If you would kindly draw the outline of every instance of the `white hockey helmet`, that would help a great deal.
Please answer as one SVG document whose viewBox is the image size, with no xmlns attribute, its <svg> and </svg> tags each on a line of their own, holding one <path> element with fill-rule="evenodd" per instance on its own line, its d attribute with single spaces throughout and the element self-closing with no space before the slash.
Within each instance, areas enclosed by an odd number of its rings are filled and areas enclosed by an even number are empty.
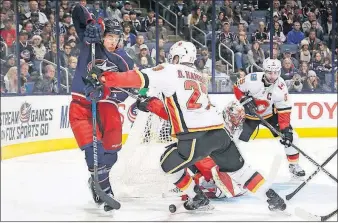
<svg viewBox="0 0 338 223">
<path fill-rule="evenodd" d="M 267 83 L 271 84 L 275 83 L 275 82 L 281 74 L 281 67 L 282 69 L 281 62 L 277 59 L 272 59 L 268 58 L 263 61 L 263 68 L 265 75 L 264 73 L 264 78 Z"/>
<path fill-rule="evenodd" d="M 188 63 L 192 64 L 194 63 L 196 59 L 196 55 L 197 51 L 195 45 L 190 42 L 183 41 L 179 41 L 172 45 L 169 51 L 168 59 L 169 63 L 173 63 L 174 61 L 174 57 L 177 56 L 178 56 L 178 63 Z"/>
<path fill-rule="evenodd" d="M 222 115 L 225 123 L 225 127 L 233 134 L 236 132 L 234 131 L 242 130 L 243 124 L 245 120 L 245 110 L 244 108 L 238 100 L 234 100 L 229 103 L 228 103 L 223 110 Z"/>
</svg>

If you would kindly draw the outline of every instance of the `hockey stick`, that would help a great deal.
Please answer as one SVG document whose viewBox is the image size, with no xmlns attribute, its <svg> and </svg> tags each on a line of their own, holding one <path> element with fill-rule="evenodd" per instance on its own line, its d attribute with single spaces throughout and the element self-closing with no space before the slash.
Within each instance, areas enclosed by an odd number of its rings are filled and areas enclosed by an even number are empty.
<svg viewBox="0 0 338 223">
<path fill-rule="evenodd" d="M 99 183 L 98 172 L 98 167 L 97 138 L 97 102 L 93 99 L 91 103 L 92 121 L 93 141 L 93 146 L 94 166 L 94 185 L 95 191 L 99 197 L 100 198 L 108 205 L 112 208 L 115 209 L 120 209 L 121 205 L 118 201 L 115 200 L 104 192 L 101 187 Z M 95 63 L 95 43 L 91 43 L 91 53 L 92 67 L 94 67 Z"/>
<path fill-rule="evenodd" d="M 330 173 L 325 169 L 322 167 L 315 161 L 298 147 L 292 143 L 291 142 L 291 146 L 294 148 L 306 158 L 313 164 L 319 168 L 319 169 L 325 173 L 332 179 L 336 182 L 338 183 L 337 177 L 336 179 L 331 173 Z M 258 112 L 254 111 L 253 111 L 256 116 L 261 120 L 261 122 L 273 132 L 279 136 L 283 139 L 284 139 L 284 135 L 280 132 L 278 131 L 270 124 L 265 120 L 264 120 L 262 116 L 256 113 Z"/>
<path fill-rule="evenodd" d="M 301 190 L 315 175 L 320 172 L 320 168 L 319 168 L 310 175 L 312 176 L 310 176 L 299 186 L 291 193 L 287 195 L 286 196 L 286 200 L 289 200 Z M 336 150 L 321 166 L 322 168 L 333 159 L 333 158 L 338 152 L 338 150 Z"/>
<path fill-rule="evenodd" d="M 323 222 L 328 220 L 332 217 L 337 214 L 338 210 L 338 209 L 334 211 L 327 215 L 321 216 L 312 214 L 308 212 L 303 209 L 298 207 L 298 208 L 295 209 L 295 214 L 299 217 L 306 220 L 311 221 L 319 221 Z"/>
</svg>

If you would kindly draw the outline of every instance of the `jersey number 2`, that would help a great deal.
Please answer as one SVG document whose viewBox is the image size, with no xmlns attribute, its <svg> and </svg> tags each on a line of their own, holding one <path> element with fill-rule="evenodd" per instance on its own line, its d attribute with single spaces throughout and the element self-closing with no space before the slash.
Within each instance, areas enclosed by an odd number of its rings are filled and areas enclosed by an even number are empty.
<svg viewBox="0 0 338 223">
<path fill-rule="evenodd" d="M 202 93 L 207 94 L 207 89 L 205 84 L 196 82 L 197 81 L 191 80 L 187 80 L 184 82 L 184 86 L 185 90 L 193 90 L 192 94 L 191 95 L 186 104 L 187 108 L 187 109 L 192 110 L 201 108 L 202 104 L 197 102 Z"/>
</svg>

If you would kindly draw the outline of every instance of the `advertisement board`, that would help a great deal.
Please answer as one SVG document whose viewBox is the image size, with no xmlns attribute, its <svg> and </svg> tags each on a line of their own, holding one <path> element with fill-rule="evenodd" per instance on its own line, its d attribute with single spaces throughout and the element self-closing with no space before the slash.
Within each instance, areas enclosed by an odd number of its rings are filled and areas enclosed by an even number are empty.
<svg viewBox="0 0 338 223">
<path fill-rule="evenodd" d="M 77 144 L 73 136 L 69 121 L 69 104 L 71 100 L 71 96 L 67 95 L 61 96 L 52 96 L 47 96 L 4 97 L 1 97 L 1 158 L 6 159 L 29 154 L 59 150 L 76 148 Z M 334 94 L 295 94 L 290 95 L 293 107 L 292 111 L 291 120 L 292 125 L 300 137 L 337 137 L 337 96 Z M 123 103 L 118 104 L 118 107 L 123 125 L 123 143 L 126 140 L 130 129 L 137 116 L 137 110 L 135 104 L 135 99 L 129 98 Z M 234 95 L 228 94 L 210 94 L 211 103 L 221 109 L 225 107 L 227 103 L 235 99 Z M 271 138 L 272 136 L 267 128 L 262 127 L 256 138 Z"/>
</svg>

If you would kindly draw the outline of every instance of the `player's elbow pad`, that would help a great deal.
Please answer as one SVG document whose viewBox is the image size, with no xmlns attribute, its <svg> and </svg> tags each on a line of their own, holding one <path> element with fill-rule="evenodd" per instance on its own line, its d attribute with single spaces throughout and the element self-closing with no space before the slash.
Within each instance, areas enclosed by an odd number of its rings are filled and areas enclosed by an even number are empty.
<svg viewBox="0 0 338 223">
<path fill-rule="evenodd" d="M 104 78 L 103 82 L 105 86 L 110 87 L 131 88 L 140 88 L 147 87 L 147 79 L 144 74 L 137 70 L 128 70 L 130 71 L 122 72 L 115 72 L 107 71 L 102 74 Z"/>
</svg>

